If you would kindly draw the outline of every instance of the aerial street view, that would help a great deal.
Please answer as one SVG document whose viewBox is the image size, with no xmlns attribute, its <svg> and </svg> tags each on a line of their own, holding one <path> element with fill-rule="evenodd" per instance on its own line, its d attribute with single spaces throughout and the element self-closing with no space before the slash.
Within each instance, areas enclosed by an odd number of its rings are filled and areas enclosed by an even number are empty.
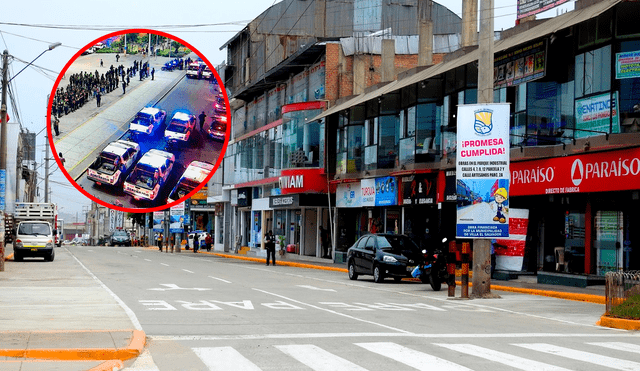
<svg viewBox="0 0 640 371">
<path fill-rule="evenodd" d="M 640 33 L 638 0 L 288 0 L 109 2 L 21 0 L 0 11 L 0 43 L 3 47 L 0 143 L 0 371 L 640 371 Z"/>
<path fill-rule="evenodd" d="M 89 47 L 71 63 L 61 79 L 52 100 L 51 119 L 54 124 L 53 136 L 54 140 L 53 152 L 64 158 L 64 168 L 78 186 L 99 201 L 128 209 L 146 209 L 165 205 L 170 202 L 186 196 L 206 179 L 221 155 L 227 132 L 227 108 L 220 84 L 208 65 L 192 51 L 170 38 L 154 34 L 123 33 L 112 36 Z M 184 172 L 194 162 L 200 163 L 201 174 Z"/>
</svg>

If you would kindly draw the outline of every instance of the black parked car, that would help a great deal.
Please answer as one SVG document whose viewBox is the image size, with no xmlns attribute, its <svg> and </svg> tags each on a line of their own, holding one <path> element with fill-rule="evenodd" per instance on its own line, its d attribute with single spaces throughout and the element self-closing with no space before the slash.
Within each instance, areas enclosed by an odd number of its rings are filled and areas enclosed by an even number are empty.
<svg viewBox="0 0 640 371">
<path fill-rule="evenodd" d="M 379 283 L 383 281 L 385 277 L 393 277 L 396 281 L 400 281 L 403 277 L 411 277 L 412 270 L 422 262 L 424 258 L 419 248 L 408 236 L 392 234 L 368 234 L 360 238 L 354 245 L 349 248 L 347 254 L 348 272 L 350 280 L 356 280 L 359 274 L 373 275 L 375 283 Z"/>
</svg>

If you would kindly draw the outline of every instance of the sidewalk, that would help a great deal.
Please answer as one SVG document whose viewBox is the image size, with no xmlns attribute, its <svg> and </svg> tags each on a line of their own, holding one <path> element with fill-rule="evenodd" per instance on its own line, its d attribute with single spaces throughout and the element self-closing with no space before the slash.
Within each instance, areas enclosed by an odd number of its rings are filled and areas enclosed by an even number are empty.
<svg viewBox="0 0 640 371">
<path fill-rule="evenodd" d="M 135 317 L 131 318 L 107 288 L 64 248 L 58 248 L 54 265 L 37 259 L 15 264 L 12 260 L 5 261 L 5 271 L 0 274 L 0 348 L 0 369 L 5 370 L 107 370 L 112 371 L 114 367 L 122 367 L 122 361 L 139 356 L 147 340 Z M 10 244 L 7 248 L 8 255 L 14 251 Z"/>
<path fill-rule="evenodd" d="M 102 95 L 101 106 L 97 107 L 95 98 L 90 98 L 88 102 L 76 111 L 60 117 L 60 136 L 54 138 L 54 147 L 52 151 L 63 154 L 66 169 L 73 179 L 77 179 L 95 159 L 97 155 L 106 145 L 122 136 L 128 129 L 129 123 L 136 113 L 146 106 L 154 106 L 176 85 L 184 78 L 186 70 L 162 71 L 162 65 L 171 58 L 161 57 L 124 56 L 116 63 L 115 54 L 91 54 L 77 59 L 66 72 L 65 78 L 60 81 L 60 86 L 66 86 L 70 75 L 80 72 L 92 72 L 96 70 L 101 74 L 107 71 L 112 64 L 115 68 L 121 64 L 126 68 L 133 66 L 134 61 L 150 61 L 150 68 L 155 68 L 154 81 L 149 77 L 140 82 L 137 75 L 132 78 L 124 95 L 121 84 L 112 92 Z M 104 63 L 104 67 L 100 67 L 100 58 Z"/>
</svg>

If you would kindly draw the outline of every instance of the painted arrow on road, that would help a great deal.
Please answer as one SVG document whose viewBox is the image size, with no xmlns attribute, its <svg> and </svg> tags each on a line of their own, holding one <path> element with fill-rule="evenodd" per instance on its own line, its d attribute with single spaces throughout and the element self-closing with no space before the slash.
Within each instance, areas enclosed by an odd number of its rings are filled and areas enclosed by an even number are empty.
<svg viewBox="0 0 640 371">
<path fill-rule="evenodd" d="M 307 288 L 309 289 L 323 291 L 336 292 L 336 290 L 332 289 L 325 289 L 312 286 L 308 285 L 297 285 L 298 287 Z"/>
<path fill-rule="evenodd" d="M 207 291 L 212 289 L 208 288 L 182 288 L 178 286 L 175 284 L 160 284 L 161 286 L 165 286 L 165 288 L 152 288 L 147 290 L 159 291 L 180 290 L 202 291 Z"/>
</svg>

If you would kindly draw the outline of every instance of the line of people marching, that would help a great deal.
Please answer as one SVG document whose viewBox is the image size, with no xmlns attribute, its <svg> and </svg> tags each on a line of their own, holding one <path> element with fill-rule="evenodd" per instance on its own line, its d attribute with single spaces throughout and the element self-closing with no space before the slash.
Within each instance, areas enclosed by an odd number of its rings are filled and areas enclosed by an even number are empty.
<svg viewBox="0 0 640 371">
<path fill-rule="evenodd" d="M 122 84 L 123 94 L 126 94 L 126 88 L 130 83 L 130 79 L 139 73 L 140 81 L 151 75 L 153 80 L 155 69 L 149 70 L 149 62 L 135 61 L 132 67 L 126 68 L 122 65 L 115 67 L 111 65 L 108 71 L 100 75 L 97 69 L 95 73 L 85 72 L 81 72 L 73 74 L 69 77 L 69 83 L 66 87 L 59 87 L 54 97 L 52 108 L 52 115 L 56 117 L 60 117 L 75 111 L 87 103 L 90 99 L 95 98 L 97 107 L 100 107 L 101 100 L 101 96 L 109 93 L 116 89 Z"/>
<path fill-rule="evenodd" d="M 193 238 L 191 242 L 191 247 L 195 253 L 201 248 L 211 252 L 213 241 L 211 234 L 207 233 L 195 233 Z M 173 246 L 175 246 L 175 234 L 173 233 L 170 234 L 169 241 L 165 241 L 164 234 L 162 233 L 155 233 L 154 238 L 161 253 L 167 242 L 168 244 L 166 247 L 168 252 L 169 247 L 173 252 Z M 186 241 L 187 244 L 186 249 L 189 249 L 189 238 Z"/>
</svg>

